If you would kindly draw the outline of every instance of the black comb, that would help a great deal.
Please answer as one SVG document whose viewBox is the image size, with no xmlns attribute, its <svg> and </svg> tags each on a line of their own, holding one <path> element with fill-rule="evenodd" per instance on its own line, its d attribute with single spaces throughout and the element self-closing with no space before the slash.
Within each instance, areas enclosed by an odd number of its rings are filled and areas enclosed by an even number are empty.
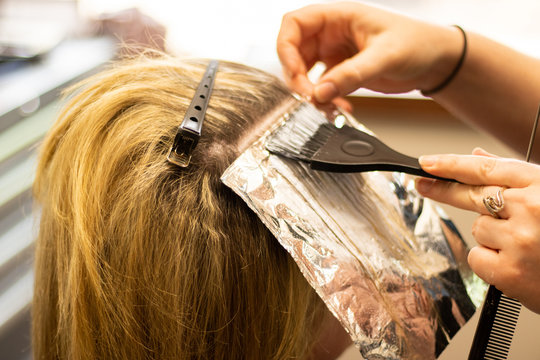
<svg viewBox="0 0 540 360">
<path fill-rule="evenodd" d="M 474 337 L 468 360 L 488 359 L 491 360 L 500 360 L 507 359 L 515 328 L 521 309 L 521 304 L 517 301 L 506 296 L 492 285 L 490 285 L 486 297 Z"/>
</svg>

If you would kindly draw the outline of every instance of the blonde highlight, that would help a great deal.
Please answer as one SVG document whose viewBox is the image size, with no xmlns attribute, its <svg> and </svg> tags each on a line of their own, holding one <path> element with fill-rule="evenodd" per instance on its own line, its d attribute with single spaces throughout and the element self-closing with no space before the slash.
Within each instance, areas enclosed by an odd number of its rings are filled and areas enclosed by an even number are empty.
<svg viewBox="0 0 540 360">
<path fill-rule="evenodd" d="M 260 118 L 291 96 L 283 84 L 271 75 L 242 65 L 221 62 L 207 113 L 202 136 L 187 170 L 182 170 L 167 162 L 166 155 L 181 120 L 207 64 L 207 60 L 178 60 L 163 56 L 122 62 L 70 89 L 71 98 L 42 144 L 34 189 L 41 213 L 36 255 L 35 299 L 33 306 L 33 346 L 35 359 L 184 359 L 261 358 L 278 359 L 306 357 L 317 335 L 317 324 L 321 321 L 323 304 L 301 274 L 294 262 L 247 206 L 219 181 L 220 175 L 239 154 L 237 145 Z"/>
</svg>

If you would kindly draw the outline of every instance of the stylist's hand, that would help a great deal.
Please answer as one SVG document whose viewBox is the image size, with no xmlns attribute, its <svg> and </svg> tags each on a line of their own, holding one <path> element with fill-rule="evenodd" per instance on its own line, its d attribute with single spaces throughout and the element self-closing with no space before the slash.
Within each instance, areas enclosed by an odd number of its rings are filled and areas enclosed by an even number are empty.
<svg viewBox="0 0 540 360">
<path fill-rule="evenodd" d="M 532 311 L 540 314 L 540 166 L 516 160 L 499 158 L 477 148 L 472 156 L 458 155 L 442 155 L 421 157 L 420 162 L 424 170 L 438 176 L 457 179 L 463 184 L 436 181 L 423 178 L 417 180 L 417 189 L 424 196 L 464 209 L 474 211 L 481 214 L 474 223 L 472 233 L 479 246 L 472 248 L 467 259 L 474 272 L 485 281 L 495 286 L 509 297 L 515 298 Z M 483 198 L 495 195 L 503 187 L 504 207 L 498 213 L 500 220 L 493 217 L 483 203 Z"/>
<path fill-rule="evenodd" d="M 319 102 L 324 103 L 340 96 L 344 96 L 361 87 L 388 93 L 406 92 L 415 89 L 432 89 L 448 76 L 460 55 L 462 47 L 462 37 L 456 28 L 433 25 L 358 3 L 346 2 L 308 6 L 284 15 L 277 43 L 278 53 L 288 85 L 299 94 L 313 96 Z M 321 61 L 326 65 L 327 71 L 316 84 L 312 84 L 307 77 L 307 72 L 317 61 Z"/>
</svg>

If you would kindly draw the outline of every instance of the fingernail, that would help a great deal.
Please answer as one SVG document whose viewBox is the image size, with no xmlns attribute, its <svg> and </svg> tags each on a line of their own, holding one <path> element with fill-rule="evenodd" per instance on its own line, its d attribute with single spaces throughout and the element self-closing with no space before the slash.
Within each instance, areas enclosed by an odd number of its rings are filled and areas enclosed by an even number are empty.
<svg viewBox="0 0 540 360">
<path fill-rule="evenodd" d="M 435 180 L 425 178 L 421 178 L 416 180 L 416 187 L 417 191 L 424 194 L 429 192 L 435 182 Z"/>
<path fill-rule="evenodd" d="M 337 88 L 333 83 L 329 82 L 325 82 L 315 86 L 314 91 L 314 96 L 317 101 L 321 103 L 325 103 L 331 100 L 340 94 Z"/>
<path fill-rule="evenodd" d="M 491 154 L 482 148 L 480 147 L 475 147 L 473 150 L 472 154 L 475 155 L 485 156 L 489 156 Z"/>
<path fill-rule="evenodd" d="M 477 152 L 481 152 L 485 153 L 486 152 L 483 148 L 479 147 L 475 147 L 472 152 L 474 153 Z"/>
<path fill-rule="evenodd" d="M 419 164 L 424 168 L 433 166 L 437 161 L 438 160 L 437 156 L 429 155 L 427 156 L 420 156 L 419 160 Z"/>
</svg>

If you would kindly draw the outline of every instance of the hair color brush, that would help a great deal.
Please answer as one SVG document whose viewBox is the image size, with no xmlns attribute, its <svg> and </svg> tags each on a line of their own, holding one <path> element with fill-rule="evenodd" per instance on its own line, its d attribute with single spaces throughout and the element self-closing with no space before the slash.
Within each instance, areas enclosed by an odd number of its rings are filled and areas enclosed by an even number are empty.
<svg viewBox="0 0 540 360">
<path fill-rule="evenodd" d="M 410 157 L 394 150 L 372 135 L 346 125 L 339 128 L 330 123 L 322 112 L 309 103 L 304 102 L 288 115 L 287 121 L 270 135 L 267 141 L 266 148 L 273 153 L 297 160 L 308 162 L 312 169 L 330 172 L 396 171 L 426 177 L 449 181 L 455 180 L 438 177 L 428 173 L 421 169 L 417 158 Z"/>
</svg>

